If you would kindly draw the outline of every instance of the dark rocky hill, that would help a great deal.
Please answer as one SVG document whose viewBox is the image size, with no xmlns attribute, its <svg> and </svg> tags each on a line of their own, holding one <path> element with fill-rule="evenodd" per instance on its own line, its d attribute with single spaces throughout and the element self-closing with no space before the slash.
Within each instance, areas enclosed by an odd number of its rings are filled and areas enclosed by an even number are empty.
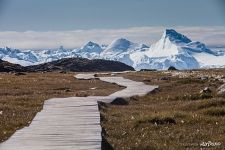
<svg viewBox="0 0 225 150">
<path fill-rule="evenodd" d="M 84 72 L 103 71 L 123 71 L 134 70 L 133 68 L 123 63 L 115 61 L 105 60 L 99 59 L 91 60 L 84 58 L 65 58 L 63 59 L 51 62 L 33 66 L 29 66 L 25 68 L 31 71 L 65 71 Z"/>
<path fill-rule="evenodd" d="M 26 72 L 27 70 L 27 68 L 22 66 L 18 64 L 13 64 L 6 61 L 0 60 L 0 72 Z"/>
</svg>

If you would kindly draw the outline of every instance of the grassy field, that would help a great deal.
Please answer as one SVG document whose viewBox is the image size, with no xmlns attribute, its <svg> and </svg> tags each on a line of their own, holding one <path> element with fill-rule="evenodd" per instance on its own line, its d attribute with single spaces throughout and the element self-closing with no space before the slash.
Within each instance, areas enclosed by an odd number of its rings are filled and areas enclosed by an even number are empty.
<svg viewBox="0 0 225 150">
<path fill-rule="evenodd" d="M 125 106 L 105 105 L 101 106 L 101 123 L 104 130 L 104 136 L 115 149 L 138 149 L 142 150 L 161 149 L 198 149 L 202 148 L 213 149 L 225 149 L 225 95 L 217 95 L 216 89 L 224 82 L 220 81 L 225 77 L 225 70 L 206 70 L 198 71 L 176 72 L 146 72 L 128 73 L 121 76 L 123 76 L 130 79 L 144 82 L 151 85 L 159 85 L 159 89 L 145 96 L 141 97 L 137 96 L 130 98 L 130 104 Z M 211 92 L 206 93 L 200 93 L 205 87 L 210 87 Z M 218 146 L 205 146 L 203 145 L 211 144 L 209 141 Z"/>
<path fill-rule="evenodd" d="M 218 149 L 225 149 L 225 95 L 218 95 L 216 91 L 219 86 L 223 84 L 222 79 L 224 80 L 225 70 L 218 70 L 208 70 L 176 72 L 134 72 L 117 75 L 134 80 L 144 82 L 151 85 L 159 85 L 159 89 L 152 92 L 145 96 L 141 97 L 136 96 L 129 99 L 130 101 L 129 105 L 124 106 L 112 105 L 108 104 L 101 106 L 101 124 L 104 129 L 104 136 L 115 149 L 173 149 L 199 149 L 200 144 L 203 145 L 210 141 L 218 146 L 208 147 L 201 146 L 201 148 Z M 106 83 L 98 80 L 76 80 L 73 73 L 62 74 L 60 73 L 28 73 L 25 75 L 18 76 L 11 74 L 3 74 L 0 74 L 0 140 L 3 141 L 13 134 L 16 130 L 28 125 L 34 117 L 42 108 L 44 101 L 50 98 L 59 97 L 98 95 L 107 95 L 123 88 L 113 84 Z M 199 92 L 208 86 L 211 92 L 207 93 L 201 93 Z"/>
<path fill-rule="evenodd" d="M 13 74 L 1 73 L 0 76 L 0 142 L 4 141 L 10 136 L 17 130 L 25 126 L 28 126 L 34 117 L 42 108 L 44 101 L 50 98 L 69 97 L 74 96 L 103 95 L 108 95 L 118 90 L 122 89 L 122 87 L 97 80 L 93 80 L 89 81 L 85 80 L 77 80 L 73 77 L 75 73 L 60 74 L 62 73 L 28 73 L 25 75 L 17 76 Z"/>
</svg>

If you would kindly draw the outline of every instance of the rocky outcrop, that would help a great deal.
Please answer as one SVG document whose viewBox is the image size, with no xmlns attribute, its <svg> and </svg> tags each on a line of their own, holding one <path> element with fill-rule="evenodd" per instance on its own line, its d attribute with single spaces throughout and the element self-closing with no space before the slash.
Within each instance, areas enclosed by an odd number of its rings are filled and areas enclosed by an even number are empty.
<svg viewBox="0 0 225 150">
<path fill-rule="evenodd" d="M 81 72 L 85 72 L 104 71 L 131 71 L 135 70 L 131 67 L 123 63 L 115 61 L 105 60 L 97 59 L 91 60 L 84 58 L 67 58 L 63 59 L 51 62 L 33 66 L 28 66 L 27 68 L 32 71 L 66 71 Z"/>
<path fill-rule="evenodd" d="M 25 72 L 28 70 L 26 68 L 18 64 L 14 64 L 1 60 L 0 61 L 0 72 Z"/>
</svg>

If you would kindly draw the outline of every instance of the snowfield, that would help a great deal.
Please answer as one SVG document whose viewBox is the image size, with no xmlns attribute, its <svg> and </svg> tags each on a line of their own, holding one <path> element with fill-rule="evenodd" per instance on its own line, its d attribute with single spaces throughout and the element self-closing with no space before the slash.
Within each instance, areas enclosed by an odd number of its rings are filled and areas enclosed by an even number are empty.
<svg viewBox="0 0 225 150">
<path fill-rule="evenodd" d="M 12 49 L 7 47 L 3 48 L 0 48 L 0 59 L 25 66 L 43 63 L 52 61 L 64 58 L 81 57 L 91 59 L 103 59 L 119 61 L 124 63 L 133 67 L 137 70 L 144 69 L 150 69 L 165 70 L 172 66 L 182 70 L 185 69 L 210 68 L 218 68 L 225 67 L 225 53 L 224 49 L 219 49 L 213 50 L 207 47 L 205 44 L 198 41 L 193 41 L 187 37 L 179 33 L 172 29 L 166 29 L 163 34 L 160 40 L 149 47 L 144 44 L 134 43 L 128 40 L 123 38 L 117 39 L 107 46 L 105 45 L 100 45 L 91 41 L 86 44 L 80 48 L 72 49 L 65 49 L 61 46 L 59 49 L 53 50 L 31 51 L 21 51 L 17 49 Z"/>
<path fill-rule="evenodd" d="M 207 54 L 209 53 L 197 53 L 193 55 L 198 61 L 201 67 L 204 68 L 210 68 L 214 67 L 215 68 L 224 68 L 225 66 L 225 55 L 218 56 Z"/>
</svg>

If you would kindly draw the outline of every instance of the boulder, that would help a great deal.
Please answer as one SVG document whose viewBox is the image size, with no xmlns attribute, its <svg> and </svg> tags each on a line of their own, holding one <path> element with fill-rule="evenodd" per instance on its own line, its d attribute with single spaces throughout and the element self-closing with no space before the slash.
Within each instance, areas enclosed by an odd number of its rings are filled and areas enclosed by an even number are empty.
<svg viewBox="0 0 225 150">
<path fill-rule="evenodd" d="M 212 93 L 211 89 L 209 87 L 205 87 L 204 89 L 200 91 L 200 94 L 207 94 Z"/>
<path fill-rule="evenodd" d="M 166 77 L 161 77 L 160 80 L 170 80 L 170 77 L 168 77 L 164 76 Z"/>
<path fill-rule="evenodd" d="M 21 72 L 17 72 L 13 75 L 19 76 L 24 75 L 27 75 L 25 73 Z"/>
<path fill-rule="evenodd" d="M 113 105 L 128 105 L 129 104 L 128 100 L 124 99 L 126 98 L 119 98 L 121 97 L 115 99 L 110 103 Z"/>
<path fill-rule="evenodd" d="M 207 80 L 210 79 L 206 76 L 202 76 L 197 79 L 203 80 Z"/>
<path fill-rule="evenodd" d="M 59 73 L 64 74 L 68 73 L 67 72 L 62 70 L 63 71 L 59 71 Z"/>
<path fill-rule="evenodd" d="M 218 92 L 216 93 L 220 94 L 224 94 L 225 92 L 225 82 L 224 84 L 220 86 L 217 90 Z"/>
<path fill-rule="evenodd" d="M 170 66 L 168 69 L 168 70 L 172 71 L 175 70 L 179 70 L 177 69 L 173 66 Z"/>
</svg>

